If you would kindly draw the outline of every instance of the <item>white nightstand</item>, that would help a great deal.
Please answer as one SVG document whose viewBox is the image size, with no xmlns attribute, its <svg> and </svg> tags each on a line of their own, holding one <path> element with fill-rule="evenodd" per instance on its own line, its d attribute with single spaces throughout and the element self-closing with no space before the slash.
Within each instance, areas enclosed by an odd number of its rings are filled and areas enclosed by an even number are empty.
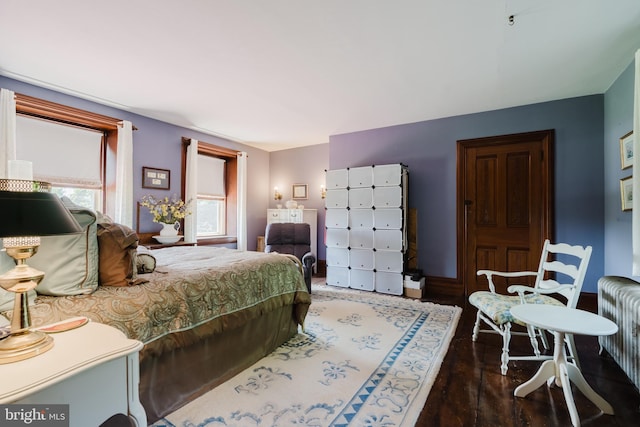
<svg viewBox="0 0 640 427">
<path fill-rule="evenodd" d="M 129 339 L 117 329 L 100 323 L 90 322 L 76 329 L 50 335 L 54 338 L 54 347 L 46 353 L 29 359 L 0 366 L 0 403 L 39 404 L 69 404 L 70 427 L 98 426 L 114 414 L 122 413 L 130 416 L 138 426 L 147 426 L 146 414 L 139 400 L 139 362 L 138 353 L 143 345 L 140 341 Z"/>
</svg>

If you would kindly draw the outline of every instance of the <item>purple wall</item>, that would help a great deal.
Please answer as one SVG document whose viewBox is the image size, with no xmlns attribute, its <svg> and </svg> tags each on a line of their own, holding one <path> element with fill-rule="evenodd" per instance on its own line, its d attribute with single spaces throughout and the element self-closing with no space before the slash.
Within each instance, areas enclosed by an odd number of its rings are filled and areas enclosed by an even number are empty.
<svg viewBox="0 0 640 427">
<path fill-rule="evenodd" d="M 555 128 L 555 207 L 556 223 L 555 240 L 593 246 L 594 251 L 585 283 L 585 291 L 595 292 L 597 279 L 604 274 L 605 184 L 603 159 L 605 128 L 605 95 L 595 95 L 564 100 L 331 136 L 329 143 L 271 153 L 103 105 L 0 76 L 0 86 L 25 94 L 131 121 L 140 130 L 134 131 L 134 201 L 152 191 L 141 188 L 141 166 L 157 167 L 171 170 L 171 190 L 155 194 L 170 195 L 180 190 L 180 137 L 191 137 L 229 148 L 247 151 L 249 155 L 248 236 L 248 249 L 255 249 L 257 236 L 264 234 L 267 208 L 276 206 L 272 196 L 274 186 L 282 187 L 285 200 L 290 196 L 291 183 L 305 183 L 309 185 L 309 199 L 304 203 L 306 207 L 318 209 L 318 223 L 319 259 L 325 259 L 324 236 L 324 201 L 320 198 L 319 187 L 324 181 L 324 170 L 329 169 L 401 162 L 408 165 L 410 173 L 410 206 L 418 210 L 418 239 L 419 265 L 428 275 L 449 278 L 456 277 L 456 140 Z M 613 158 L 618 155 L 618 138 L 629 130 L 631 114 L 628 110 L 629 70 L 606 95 L 607 113 L 607 168 L 612 169 L 606 180 L 607 236 L 630 235 L 630 215 L 609 210 L 612 204 L 619 205 L 618 180 L 622 173 L 613 166 Z M 611 269 L 607 268 L 607 274 L 628 274 L 625 265 L 612 261 Z M 142 221 L 141 231 L 154 231 L 157 226 L 148 219 Z"/>
<path fill-rule="evenodd" d="M 185 137 L 198 139 L 209 143 L 248 153 L 248 195 L 247 199 L 248 211 L 248 249 L 255 250 L 258 235 L 263 235 L 269 198 L 269 153 L 265 151 L 156 120 L 61 93 L 0 76 L 0 87 L 19 93 L 113 117 L 131 121 L 138 130 L 134 131 L 133 143 L 134 183 L 133 193 L 134 201 L 139 201 L 145 193 L 160 196 L 180 194 L 181 167 L 181 138 Z M 154 167 L 171 170 L 170 190 L 166 191 L 142 189 L 142 166 Z M 151 216 L 142 214 L 139 232 L 152 232 L 160 229 L 159 225 L 151 222 Z M 134 208 L 134 229 L 136 224 L 136 213 Z"/>
<path fill-rule="evenodd" d="M 441 119 L 331 136 L 329 150 L 329 168 L 334 169 L 378 164 L 401 163 L 409 166 L 409 207 L 416 208 L 418 215 L 418 265 L 428 276 L 456 278 L 456 140 L 551 129 L 555 129 L 555 241 L 592 246 L 594 250 L 584 287 L 585 292 L 597 292 L 597 279 L 603 275 L 604 244 L 603 181 L 603 124 L 604 110 L 603 95 L 589 96 Z"/>
<path fill-rule="evenodd" d="M 321 195 L 320 186 L 325 184 L 325 172 L 328 168 L 329 160 L 329 143 L 279 151 L 270 153 L 270 197 L 269 208 L 276 208 L 276 202 L 273 198 L 273 188 L 277 186 L 283 195 L 282 204 L 291 197 L 292 184 L 308 184 L 309 200 L 299 201 L 308 209 L 317 209 L 318 217 L 318 253 L 318 259 L 326 260 L 326 248 L 324 244 L 325 205 Z"/>
</svg>

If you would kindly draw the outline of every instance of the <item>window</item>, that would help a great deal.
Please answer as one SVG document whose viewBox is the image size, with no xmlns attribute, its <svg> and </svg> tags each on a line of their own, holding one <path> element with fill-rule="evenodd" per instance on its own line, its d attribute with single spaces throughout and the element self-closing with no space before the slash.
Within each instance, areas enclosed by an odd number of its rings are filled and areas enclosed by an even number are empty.
<svg viewBox="0 0 640 427">
<path fill-rule="evenodd" d="M 215 157 L 199 154 L 197 170 L 198 171 L 197 222 L 196 228 L 198 237 L 202 237 L 221 236 L 226 234 L 226 203 L 225 180 L 225 160 Z"/>
<path fill-rule="evenodd" d="M 64 123 L 99 131 L 103 134 L 101 158 L 99 169 L 100 179 L 102 187 L 101 199 L 95 206 L 102 206 L 102 211 L 111 217 L 115 215 L 115 192 L 116 160 L 118 143 L 117 130 L 121 119 L 106 116 L 22 94 L 16 93 L 16 112 L 20 115 L 43 118 L 60 123 Z M 68 190 L 56 190 L 59 191 L 68 191 L 79 193 L 84 191 L 75 187 L 68 187 Z M 35 176 L 37 171 L 34 169 Z"/>
<path fill-rule="evenodd" d="M 90 209 L 102 211 L 102 181 L 101 176 L 103 152 L 103 132 L 96 130 L 43 119 L 29 116 L 17 115 L 16 120 L 16 138 L 19 142 L 16 147 L 16 158 L 32 161 L 34 179 L 48 182 L 52 184 L 52 192 L 69 198 L 75 203 Z"/>
<path fill-rule="evenodd" d="M 238 210 L 237 181 L 237 151 L 207 143 L 202 141 L 198 141 L 198 164 L 196 213 L 196 234 L 198 245 L 221 244 L 231 244 L 236 242 Z M 185 196 L 187 162 L 187 150 L 191 143 L 191 138 L 182 137 L 182 195 Z"/>
</svg>

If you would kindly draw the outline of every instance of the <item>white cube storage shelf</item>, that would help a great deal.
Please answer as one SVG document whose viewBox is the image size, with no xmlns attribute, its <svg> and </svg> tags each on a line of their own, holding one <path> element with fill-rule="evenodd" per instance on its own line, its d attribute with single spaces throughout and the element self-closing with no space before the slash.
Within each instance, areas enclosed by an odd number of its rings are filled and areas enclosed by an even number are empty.
<svg viewBox="0 0 640 427">
<path fill-rule="evenodd" d="M 371 250 L 365 249 L 355 249 L 351 248 L 349 251 L 349 266 L 353 269 L 370 270 L 374 270 L 375 255 L 374 257 L 375 252 Z"/>
<path fill-rule="evenodd" d="M 333 228 L 346 229 L 349 225 L 349 217 L 347 209 L 327 209 L 325 216 L 325 226 L 328 228 Z"/>
<path fill-rule="evenodd" d="M 331 247 L 327 247 L 326 252 L 326 262 L 327 266 L 339 267 L 343 267 L 345 268 L 349 267 L 349 249 L 345 248 Z"/>
<path fill-rule="evenodd" d="M 347 169 L 341 169 L 337 170 L 328 170 L 326 173 L 326 186 L 327 190 L 336 189 L 346 189 L 349 185 L 349 177 Z"/>
<path fill-rule="evenodd" d="M 331 268 L 327 265 L 326 279 L 328 284 L 335 286 L 342 287 L 349 287 L 349 272 L 350 270 L 346 267 L 338 267 L 332 266 Z"/>
<path fill-rule="evenodd" d="M 374 220 L 373 209 L 351 209 L 343 211 L 347 212 L 348 220 L 348 227 L 354 228 L 373 229 L 374 227 Z M 335 210 L 332 209 L 327 212 Z"/>
<path fill-rule="evenodd" d="M 325 206 L 328 208 L 333 208 L 344 209 L 348 207 L 348 189 L 328 189 L 326 193 L 325 202 Z"/>
<path fill-rule="evenodd" d="M 403 273 L 407 241 L 406 218 L 407 212 L 408 168 L 400 164 L 391 164 L 333 170 L 326 171 L 326 214 L 325 218 L 327 251 L 326 255 L 327 271 L 326 280 L 328 285 L 380 292 L 402 296 L 404 279 Z"/>
<path fill-rule="evenodd" d="M 375 274 L 373 270 L 367 270 L 349 269 L 349 287 L 362 290 L 371 291 L 375 291 Z"/>
<path fill-rule="evenodd" d="M 348 187 L 352 189 L 357 188 L 371 188 L 373 185 L 373 175 L 370 167 L 357 167 L 348 169 Z"/>
</svg>

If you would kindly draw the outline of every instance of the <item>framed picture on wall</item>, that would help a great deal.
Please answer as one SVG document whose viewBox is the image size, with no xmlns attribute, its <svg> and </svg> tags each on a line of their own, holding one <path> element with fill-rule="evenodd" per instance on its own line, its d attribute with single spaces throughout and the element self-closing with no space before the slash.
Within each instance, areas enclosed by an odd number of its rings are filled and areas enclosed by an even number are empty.
<svg viewBox="0 0 640 427">
<path fill-rule="evenodd" d="M 632 210 L 633 195 L 632 190 L 632 176 L 629 176 L 620 180 L 621 201 L 621 205 L 622 211 L 628 211 Z"/>
<path fill-rule="evenodd" d="M 292 189 L 292 199 L 297 200 L 307 200 L 308 198 L 308 185 L 306 184 L 293 184 Z"/>
<path fill-rule="evenodd" d="M 620 139 L 621 168 L 626 169 L 633 166 L 634 153 L 633 144 L 633 130 L 625 135 Z"/>
<path fill-rule="evenodd" d="M 142 188 L 160 189 L 168 190 L 170 187 L 170 171 L 168 170 L 147 167 L 143 167 L 142 170 L 143 179 L 142 180 Z"/>
</svg>

